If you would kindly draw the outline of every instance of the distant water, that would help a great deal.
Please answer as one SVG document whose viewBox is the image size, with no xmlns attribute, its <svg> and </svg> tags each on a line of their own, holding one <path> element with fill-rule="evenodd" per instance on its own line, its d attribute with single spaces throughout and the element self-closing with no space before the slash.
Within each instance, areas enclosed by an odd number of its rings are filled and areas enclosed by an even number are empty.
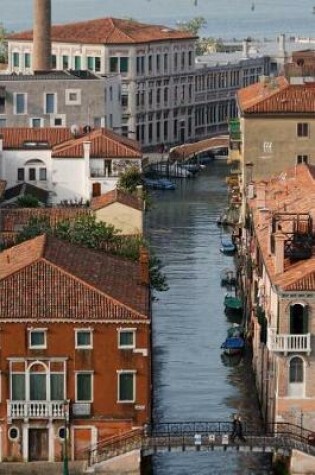
<svg viewBox="0 0 315 475">
<path fill-rule="evenodd" d="M 79 21 L 108 16 L 133 18 L 141 21 L 173 26 L 178 22 L 186 21 L 197 16 L 203 16 L 207 21 L 207 26 L 200 32 L 201 36 L 212 36 L 218 38 L 230 39 L 234 38 L 241 39 L 248 36 L 256 38 L 273 38 L 280 33 L 285 33 L 289 35 L 315 36 L 315 16 L 313 12 L 314 0 L 115 0 L 52 0 L 53 10 L 53 23 L 61 23 Z M 32 0 L 0 0 L 0 21 L 7 29 L 16 31 L 31 27 L 32 21 Z"/>
</svg>

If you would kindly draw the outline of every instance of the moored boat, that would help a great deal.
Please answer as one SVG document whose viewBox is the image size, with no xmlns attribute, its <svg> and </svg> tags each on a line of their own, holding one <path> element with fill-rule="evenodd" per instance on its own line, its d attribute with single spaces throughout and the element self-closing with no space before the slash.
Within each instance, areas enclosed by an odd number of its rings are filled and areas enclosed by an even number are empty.
<svg viewBox="0 0 315 475">
<path fill-rule="evenodd" d="M 236 296 L 226 295 L 224 299 L 224 303 L 225 307 L 227 310 L 236 311 L 238 312 L 242 310 L 243 306 L 242 300 L 238 297 Z"/>
<path fill-rule="evenodd" d="M 145 178 L 143 181 L 144 186 L 151 189 L 166 190 L 175 190 L 176 188 L 176 184 L 169 180 L 164 178 L 156 179 Z"/>
<path fill-rule="evenodd" d="M 239 336 L 232 336 L 234 337 L 229 337 L 222 343 L 221 347 L 226 355 L 233 355 L 238 354 L 242 352 L 245 346 L 245 342 L 243 338 Z"/>
<path fill-rule="evenodd" d="M 231 255 L 235 253 L 236 249 L 236 247 L 235 245 L 230 237 L 226 237 L 221 239 L 221 243 L 220 252 L 227 255 Z"/>
</svg>

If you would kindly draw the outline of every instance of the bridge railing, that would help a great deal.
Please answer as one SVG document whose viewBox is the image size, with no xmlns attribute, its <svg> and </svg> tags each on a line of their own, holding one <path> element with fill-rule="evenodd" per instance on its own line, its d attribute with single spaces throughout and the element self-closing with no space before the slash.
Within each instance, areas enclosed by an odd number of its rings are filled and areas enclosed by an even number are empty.
<svg viewBox="0 0 315 475">
<path fill-rule="evenodd" d="M 161 450 L 173 450 L 177 448 L 185 449 L 194 446 L 196 450 L 213 448 L 217 445 L 228 445 L 232 444 L 230 436 L 232 432 L 232 422 L 228 421 L 212 421 L 208 422 L 161 422 L 123 433 L 103 440 L 89 450 L 89 466 L 135 449 L 150 450 L 154 451 Z M 296 448 L 305 452 L 315 455 L 315 445 L 310 442 L 310 438 L 314 433 L 300 426 L 288 423 L 271 423 L 257 428 L 257 424 L 252 424 L 243 422 L 243 434 L 246 440 L 236 443 L 252 446 L 258 446 L 263 448 L 272 447 L 276 449 L 280 447 L 289 450 Z"/>
</svg>

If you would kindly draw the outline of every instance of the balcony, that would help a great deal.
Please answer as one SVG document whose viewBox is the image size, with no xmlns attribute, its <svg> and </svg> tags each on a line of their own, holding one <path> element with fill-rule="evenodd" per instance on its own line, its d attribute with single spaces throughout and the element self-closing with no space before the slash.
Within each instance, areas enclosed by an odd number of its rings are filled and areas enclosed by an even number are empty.
<svg viewBox="0 0 315 475">
<path fill-rule="evenodd" d="M 7 401 L 7 414 L 8 420 L 17 419 L 22 419 L 26 420 L 31 419 L 64 419 L 69 410 L 66 406 L 64 401 Z"/>
<path fill-rule="evenodd" d="M 284 353 L 285 356 L 289 353 L 298 353 L 296 352 L 311 354 L 311 333 L 303 334 L 277 334 L 275 329 L 270 329 L 269 327 L 268 332 L 267 346 L 270 351 Z"/>
</svg>

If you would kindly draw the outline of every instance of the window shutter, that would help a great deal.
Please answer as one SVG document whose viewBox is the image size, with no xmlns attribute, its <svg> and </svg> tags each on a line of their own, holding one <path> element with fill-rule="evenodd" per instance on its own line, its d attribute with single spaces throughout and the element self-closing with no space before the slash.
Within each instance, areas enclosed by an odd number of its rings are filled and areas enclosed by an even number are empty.
<svg viewBox="0 0 315 475">
<path fill-rule="evenodd" d="M 309 310 L 308 305 L 305 305 L 303 309 L 303 334 L 309 333 L 308 332 L 309 328 L 308 321 L 308 316 Z"/>
<path fill-rule="evenodd" d="M 293 305 L 290 305 L 290 334 L 294 334 L 294 309 Z"/>
</svg>

